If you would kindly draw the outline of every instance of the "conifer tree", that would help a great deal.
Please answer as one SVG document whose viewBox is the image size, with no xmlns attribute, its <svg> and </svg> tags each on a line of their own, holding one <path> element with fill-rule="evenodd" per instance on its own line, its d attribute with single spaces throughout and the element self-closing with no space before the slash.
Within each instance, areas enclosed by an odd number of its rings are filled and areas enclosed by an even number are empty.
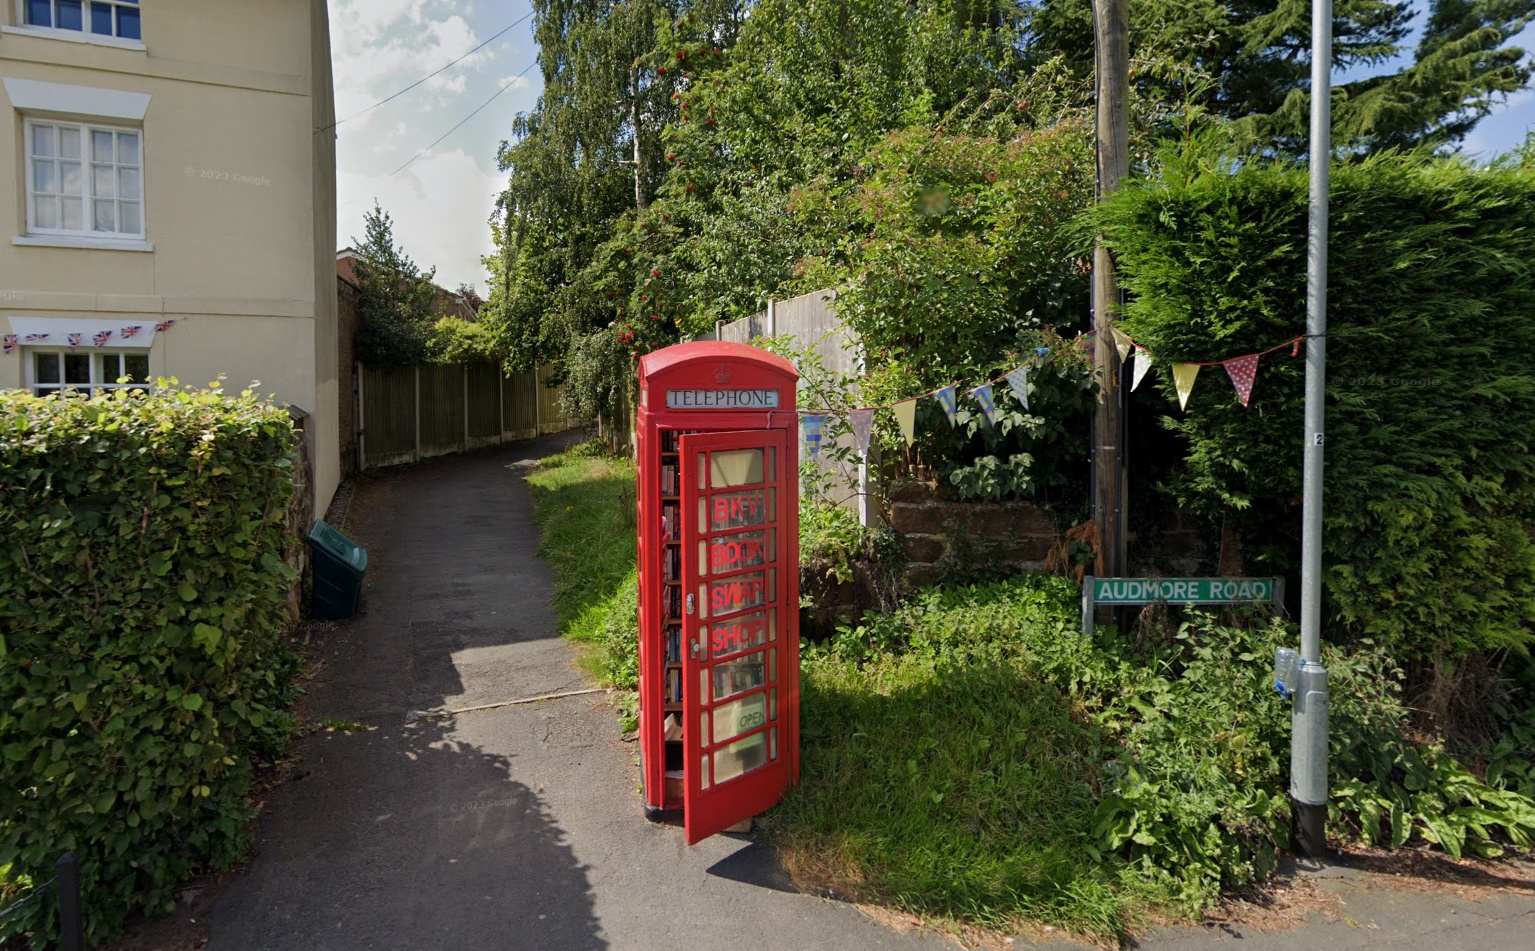
<svg viewBox="0 0 1535 951">
<path fill-rule="evenodd" d="M 432 283 L 436 268 L 423 273 L 394 240 L 391 217 L 375 202 L 374 209 L 365 216 L 365 240 L 354 242 L 358 257 L 356 272 L 361 319 L 356 338 L 357 353 L 362 363 L 374 367 L 394 367 L 421 362 L 425 356 L 425 344 L 435 318 L 436 290 Z"/>
</svg>

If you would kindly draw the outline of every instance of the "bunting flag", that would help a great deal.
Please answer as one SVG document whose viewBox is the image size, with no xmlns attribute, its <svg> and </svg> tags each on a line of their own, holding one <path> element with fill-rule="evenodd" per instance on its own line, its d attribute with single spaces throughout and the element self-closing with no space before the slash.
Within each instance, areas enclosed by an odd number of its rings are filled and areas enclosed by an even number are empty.
<svg viewBox="0 0 1535 951">
<path fill-rule="evenodd" d="M 1042 358 L 1048 354 L 1050 348 L 1046 346 L 1047 347 L 1041 347 L 1035 348 L 1036 356 Z"/>
<path fill-rule="evenodd" d="M 1248 406 L 1256 375 L 1259 357 L 1256 353 L 1252 355 L 1229 361 L 1223 364 L 1234 386 L 1244 408 Z"/>
<path fill-rule="evenodd" d="M 34 334 L 29 334 L 24 338 L 24 342 L 31 343 L 47 339 L 51 335 L 47 333 L 32 333 Z"/>
<path fill-rule="evenodd" d="M 939 390 L 934 394 L 942 406 L 950 424 L 954 426 L 957 407 L 957 399 L 954 385 L 950 385 Z"/>
<path fill-rule="evenodd" d="M 980 406 L 988 423 L 995 423 L 996 408 L 993 397 L 992 383 L 985 383 L 970 392 Z"/>
<path fill-rule="evenodd" d="M 861 454 L 867 454 L 869 445 L 875 409 L 856 409 L 849 412 L 849 419 L 855 438 L 857 446 Z"/>
<path fill-rule="evenodd" d="M 805 438 L 812 458 L 818 458 L 822 437 L 822 433 L 825 415 L 821 414 L 805 414 L 803 418 L 805 427 Z"/>
<path fill-rule="evenodd" d="M 140 325 L 132 325 L 124 327 L 118 332 L 120 337 L 127 339 L 136 336 L 142 328 Z"/>
<path fill-rule="evenodd" d="M 1135 353 L 1135 362 L 1131 390 L 1133 391 L 1139 386 L 1149 370 L 1153 361 L 1149 352 L 1143 348 L 1136 348 Z"/>
<path fill-rule="evenodd" d="M 4 353 L 8 354 L 15 350 L 18 344 L 18 338 L 16 334 L 6 334 L 3 338 L 3 347 Z"/>
<path fill-rule="evenodd" d="M 1022 366 L 1012 371 L 1005 376 L 1012 390 L 1026 411 L 1029 407 L 1028 398 L 1028 366 Z"/>
<path fill-rule="evenodd" d="M 108 342 L 112 334 L 111 330 L 104 330 L 93 335 L 93 342 L 95 347 L 102 347 Z"/>
<path fill-rule="evenodd" d="M 909 400 L 894 404 L 892 408 L 895 414 L 904 438 L 909 447 L 914 443 L 914 425 L 916 400 Z"/>
<path fill-rule="evenodd" d="M 172 318 L 167 320 L 156 322 L 155 328 L 157 332 L 164 332 L 169 331 L 176 321 Z"/>
<path fill-rule="evenodd" d="M 1115 326 L 1111 328 L 1112 333 L 1114 338 L 1120 362 L 1123 363 L 1128 359 L 1133 344 L 1130 338 Z"/>
<path fill-rule="evenodd" d="M 68 346 L 71 351 L 79 347 L 81 343 L 83 334 L 81 333 L 71 333 L 67 335 Z"/>
<path fill-rule="evenodd" d="M 1301 340 L 1297 339 L 1292 343 L 1291 352 L 1291 358 L 1298 357 L 1300 352 Z"/>
<path fill-rule="evenodd" d="M 1194 363 L 1174 363 L 1172 367 L 1174 383 L 1180 402 L 1180 408 L 1186 410 L 1187 402 L 1192 391 L 1195 379 L 1200 369 L 1200 364 Z"/>
</svg>

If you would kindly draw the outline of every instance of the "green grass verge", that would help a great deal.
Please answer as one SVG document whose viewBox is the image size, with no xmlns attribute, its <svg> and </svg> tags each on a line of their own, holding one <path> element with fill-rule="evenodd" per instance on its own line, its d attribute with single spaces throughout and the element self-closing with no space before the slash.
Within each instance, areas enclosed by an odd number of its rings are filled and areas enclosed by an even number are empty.
<svg viewBox="0 0 1535 951">
<path fill-rule="evenodd" d="M 541 535 L 538 553 L 552 564 L 555 577 L 555 606 L 563 635 L 586 646 L 581 664 L 605 684 L 626 691 L 637 690 L 638 656 L 634 467 L 630 461 L 608 455 L 597 443 L 587 443 L 540 461 L 528 478 Z"/>
</svg>

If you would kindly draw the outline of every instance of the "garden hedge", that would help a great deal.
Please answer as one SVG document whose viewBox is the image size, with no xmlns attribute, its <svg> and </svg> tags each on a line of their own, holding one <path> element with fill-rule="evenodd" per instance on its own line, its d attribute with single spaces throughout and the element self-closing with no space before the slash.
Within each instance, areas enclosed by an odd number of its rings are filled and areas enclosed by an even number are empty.
<svg viewBox="0 0 1535 951">
<path fill-rule="evenodd" d="M 192 870 L 228 865 L 241 856 L 252 808 L 247 796 L 257 758 L 274 756 L 291 730 L 286 594 L 294 573 L 283 563 L 285 510 L 294 486 L 293 430 L 287 412 L 251 397 L 168 388 L 155 395 L 120 393 L 92 400 L 0 392 L 0 682 L 0 898 L 50 878 L 59 855 L 73 851 L 81 860 L 88 938 L 107 937 L 133 913 L 157 914 L 174 907 L 176 885 Z M 0 937 L 35 929 L 40 948 L 54 939 L 52 894 L 0 924 Z"/>
<path fill-rule="evenodd" d="M 1331 197 L 1324 555 L 1329 610 L 1335 628 L 1374 638 L 1407 664 L 1440 673 L 1470 653 L 1527 648 L 1535 636 L 1535 379 L 1528 356 L 1535 347 L 1535 166 L 1507 163 L 1481 168 L 1459 159 L 1398 155 L 1336 164 Z M 1254 572 L 1295 572 L 1299 550 L 1304 362 L 1287 347 L 1261 359 L 1250 407 L 1244 409 L 1220 366 L 1200 373 L 1186 412 L 1179 413 L 1166 362 L 1216 360 L 1261 351 L 1306 332 L 1307 169 L 1290 165 L 1215 161 L 1197 156 L 1170 165 L 1160 182 L 1124 190 L 1090 221 L 1109 236 L 1129 298 L 1121 327 L 1158 355 L 1165 426 L 1182 438 L 1183 467 L 1167 484 L 1180 499 L 1241 530 Z"/>
</svg>

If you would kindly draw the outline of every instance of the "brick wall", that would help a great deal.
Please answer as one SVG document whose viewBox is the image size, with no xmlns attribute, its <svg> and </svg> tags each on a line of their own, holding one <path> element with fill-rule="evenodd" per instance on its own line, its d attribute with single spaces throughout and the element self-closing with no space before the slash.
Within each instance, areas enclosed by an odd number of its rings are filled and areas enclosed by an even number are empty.
<svg viewBox="0 0 1535 951">
<path fill-rule="evenodd" d="M 908 560 L 906 582 L 914 586 L 931 585 L 946 576 L 971 574 L 1001 576 L 1028 570 L 1042 570 L 1050 549 L 1060 543 L 1061 533 L 1051 512 L 1026 502 L 963 502 L 947 498 L 938 483 L 919 481 L 898 482 L 890 492 L 885 516 L 889 525 L 901 534 Z"/>
</svg>

